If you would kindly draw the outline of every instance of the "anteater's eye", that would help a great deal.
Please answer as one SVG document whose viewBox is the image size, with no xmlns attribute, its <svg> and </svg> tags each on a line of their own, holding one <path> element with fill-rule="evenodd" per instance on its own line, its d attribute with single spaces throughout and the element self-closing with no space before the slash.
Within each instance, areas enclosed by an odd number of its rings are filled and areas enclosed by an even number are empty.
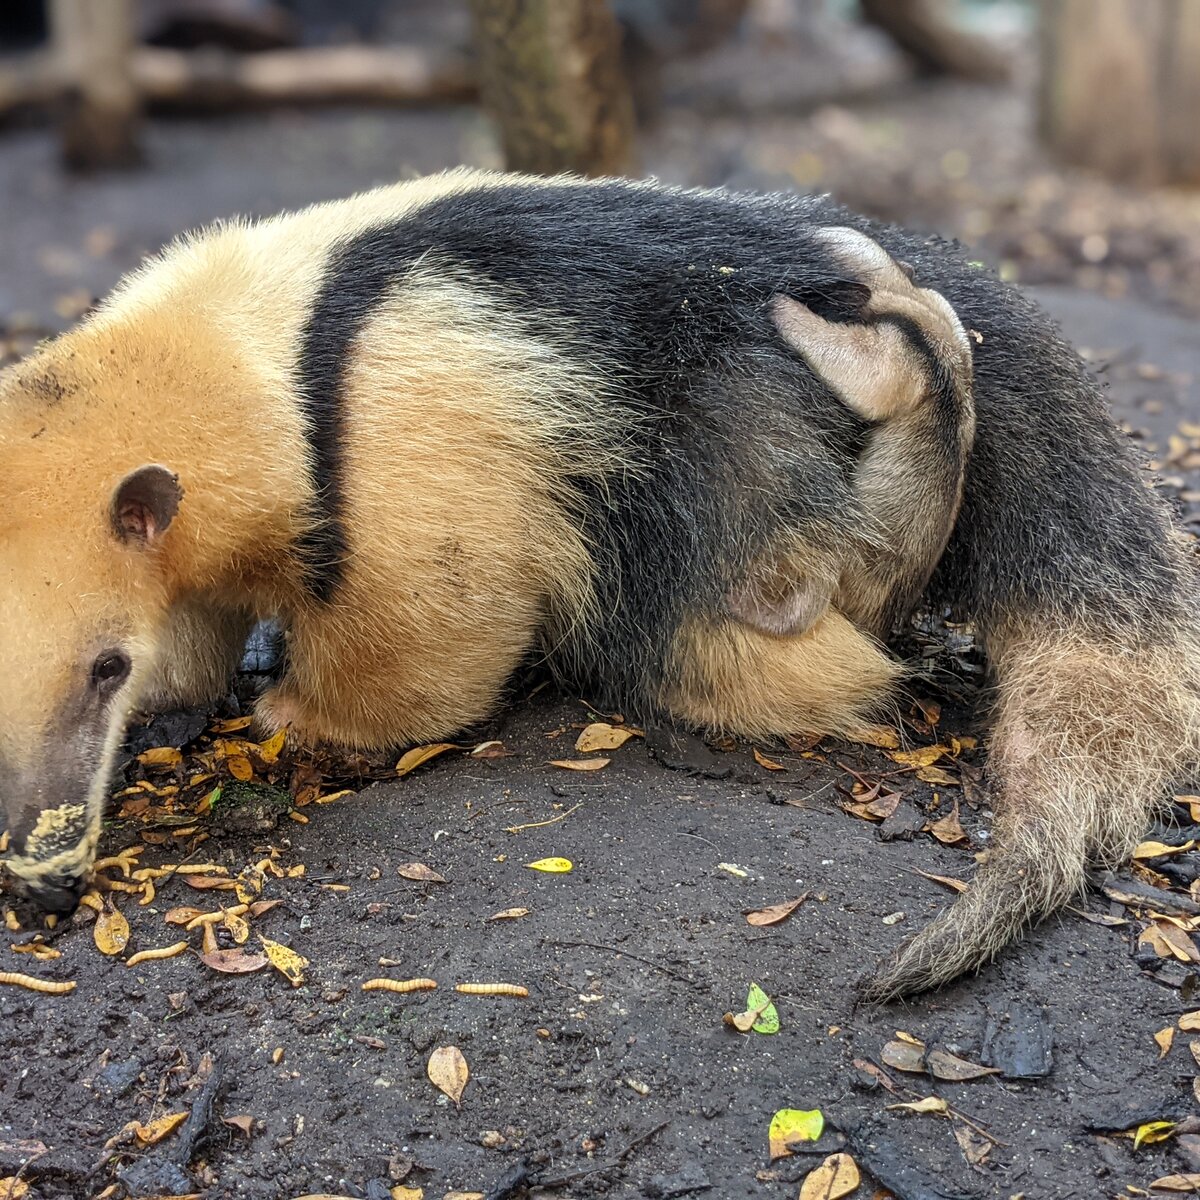
<svg viewBox="0 0 1200 1200">
<path fill-rule="evenodd" d="M 131 670 L 131 662 L 128 656 L 119 650 L 109 650 L 101 653 L 93 663 L 91 676 L 93 687 L 102 692 L 111 692 L 125 680 Z"/>
</svg>

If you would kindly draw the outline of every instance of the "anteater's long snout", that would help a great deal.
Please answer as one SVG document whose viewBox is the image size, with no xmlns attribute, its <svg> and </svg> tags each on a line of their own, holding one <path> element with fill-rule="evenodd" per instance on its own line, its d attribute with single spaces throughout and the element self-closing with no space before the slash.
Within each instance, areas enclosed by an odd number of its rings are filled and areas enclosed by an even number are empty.
<svg viewBox="0 0 1200 1200">
<path fill-rule="evenodd" d="M 87 888 L 89 876 L 81 874 L 56 874 L 34 883 L 26 883 L 24 889 L 29 898 L 46 912 L 61 915 L 68 915 L 75 910 L 83 893 Z"/>
</svg>

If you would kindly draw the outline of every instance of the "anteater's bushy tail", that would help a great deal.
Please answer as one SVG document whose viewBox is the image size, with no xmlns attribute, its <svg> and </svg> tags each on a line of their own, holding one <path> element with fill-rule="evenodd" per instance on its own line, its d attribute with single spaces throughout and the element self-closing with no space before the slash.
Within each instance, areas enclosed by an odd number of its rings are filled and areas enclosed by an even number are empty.
<svg viewBox="0 0 1200 1200">
<path fill-rule="evenodd" d="M 991 650 L 999 672 L 997 720 L 991 741 L 989 772 L 998 797 L 992 847 L 966 894 L 883 964 L 864 988 L 867 998 L 885 1000 L 933 987 L 986 962 L 1025 928 L 1080 893 L 1089 864 L 1117 865 L 1126 860 L 1144 831 L 1150 807 L 1200 760 L 1200 643 L 1191 631 L 1178 631 L 1160 646 L 1098 641 L 1081 629 L 1041 629 L 992 639 Z"/>
</svg>

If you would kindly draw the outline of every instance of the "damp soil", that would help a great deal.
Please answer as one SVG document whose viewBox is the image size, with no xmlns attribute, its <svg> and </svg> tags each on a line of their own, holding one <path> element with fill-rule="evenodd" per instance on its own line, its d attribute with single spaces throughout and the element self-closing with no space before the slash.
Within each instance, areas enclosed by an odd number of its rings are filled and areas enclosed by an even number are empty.
<svg viewBox="0 0 1200 1200">
<path fill-rule="evenodd" d="M 310 963 L 298 988 L 274 970 L 222 976 L 188 954 L 128 968 L 121 958 L 181 936 L 163 917 L 172 906 L 212 902 L 175 876 L 147 907 L 117 895 L 132 932 L 125 956 L 100 955 L 86 912 L 48 935 L 62 957 L 40 964 L 7 948 L 40 926 L 17 904 L 26 931 L 0 938 L 0 969 L 77 982 L 67 997 L 0 987 L 0 1178 L 19 1173 L 44 1200 L 94 1196 L 124 1177 L 152 1196 L 186 1183 L 210 1200 L 330 1194 L 377 1199 L 396 1186 L 520 1198 L 529 1195 L 795 1197 L 803 1173 L 839 1147 L 853 1154 L 868 1181 L 905 1200 L 974 1196 L 1089 1200 L 1199 1166 L 1188 1134 L 1137 1149 L 1117 1131 L 1196 1113 L 1186 1035 L 1163 1058 L 1153 1036 L 1191 1008 L 1189 970 L 1136 947 L 1141 923 L 1102 926 L 1069 911 L 1044 924 L 977 976 L 908 1003 L 876 1011 L 855 1006 L 854 982 L 876 959 L 948 903 L 947 887 L 917 872 L 968 880 L 991 823 L 983 786 L 931 786 L 903 773 L 888 780 L 904 796 L 892 837 L 840 807 L 855 777 L 897 770 L 882 751 L 844 743 L 757 748 L 783 770 L 762 766 L 749 746 L 651 748 L 635 737 L 594 774 L 555 768 L 592 714 L 579 698 L 521 692 L 493 730 L 513 756 L 483 760 L 450 751 L 410 774 L 300 814 L 258 813 L 240 833 L 229 820 L 200 845 L 148 845 L 143 864 L 197 856 L 237 871 L 276 848 L 282 868 L 305 865 L 304 877 L 267 880 L 264 895 L 282 902 L 254 922 L 254 930 L 297 949 Z M 230 212 L 267 212 L 459 161 L 494 162 L 494 147 L 472 111 L 274 114 L 247 121 L 152 123 L 147 132 L 150 168 L 136 175 L 70 182 L 60 175 L 45 131 L 11 132 L 0 146 L 0 322 L 9 356 L 71 321 L 126 268 L 180 230 Z M 1179 312 L 1176 274 L 1101 275 L 1074 259 L 1058 270 L 1007 234 L 1002 250 L 1053 286 L 1038 293 L 1111 382 L 1115 408 L 1187 519 L 1197 507 L 1200 334 Z M 734 137 L 728 120 L 703 142 L 692 117 L 667 116 L 651 152 L 667 176 L 693 182 L 779 182 L 757 164 L 777 158 L 779 115 Z M 938 134 L 950 114 L 978 140 L 1013 107 L 1011 97 L 933 92 L 906 153 L 934 170 L 960 133 Z M 892 1095 L 872 1072 L 897 1030 L 1001 1072 L 958 1084 L 883 1068 L 902 1093 Z M 151 1149 L 112 1140 L 127 1123 L 200 1107 L 212 1100 L 181 1180 L 168 1172 L 176 1132 Z M 821 1109 L 828 1130 L 814 1151 L 770 1162 L 767 1126 L 780 1108 Z M 993 1139 L 986 1161 L 973 1166 L 950 1118 L 887 1107 L 935 1094 Z M 961 670 L 937 677 L 949 689 L 938 734 L 986 736 Z M 776 1035 L 737 1034 L 721 1018 L 742 1008 L 752 981 L 774 998 L 782 1026 Z M 429 1083 L 425 1066 L 437 1046 L 458 1046 L 471 1074 L 458 1108 Z M 865 153 L 855 177 L 821 182 L 888 208 Z M 375 975 L 436 978 L 438 990 L 404 995 L 360 990 Z M 919 829 L 957 805 L 969 841 L 948 847 Z M 744 913 L 807 893 L 808 899 L 780 925 L 753 927 Z M 467 980 L 527 986 L 528 998 L 461 996 L 452 987 Z M 102 853 L 139 842 L 138 823 L 112 822 Z M 1131 914 L 1097 890 L 1079 908 L 1119 921 Z M 396 867 L 423 862 L 447 882 L 408 882 Z M 569 874 L 542 874 L 525 864 L 552 855 L 572 860 Z M 827 114 L 816 133 L 835 143 L 851 135 Z M 984 749 L 963 754 L 969 781 L 987 761 Z M 981 182 L 977 207 L 1010 212 Z M 508 908 L 528 908 L 520 919 L 488 920 Z M 930 225 L 954 216 L 929 209 Z"/>
</svg>

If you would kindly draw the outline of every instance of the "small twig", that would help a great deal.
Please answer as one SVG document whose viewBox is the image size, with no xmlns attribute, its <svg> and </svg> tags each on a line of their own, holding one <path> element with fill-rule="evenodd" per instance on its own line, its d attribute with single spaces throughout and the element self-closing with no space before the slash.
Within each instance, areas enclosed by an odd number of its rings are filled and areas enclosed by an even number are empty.
<svg viewBox="0 0 1200 1200">
<path fill-rule="evenodd" d="M 581 800 L 570 809 L 552 818 L 538 822 L 526 823 L 510 827 L 506 827 L 505 832 L 515 834 L 527 829 L 545 827 L 561 821 L 583 806 Z"/>
<path fill-rule="evenodd" d="M 669 1125 L 670 1121 L 666 1120 L 646 1132 L 627 1145 L 615 1158 L 584 1169 L 553 1177 L 536 1177 L 529 1179 L 532 1185 L 539 1188 L 554 1188 L 562 1186 L 594 1174 L 619 1168 L 631 1154 L 654 1138 Z M 492 1200 L 489 1194 L 486 1200 Z"/>
<path fill-rule="evenodd" d="M 688 984 L 695 985 L 694 979 L 652 960 L 643 957 L 618 947 L 584 941 L 568 941 L 548 938 L 549 944 L 564 947 L 585 947 L 608 952 L 630 958 Z"/>
</svg>

